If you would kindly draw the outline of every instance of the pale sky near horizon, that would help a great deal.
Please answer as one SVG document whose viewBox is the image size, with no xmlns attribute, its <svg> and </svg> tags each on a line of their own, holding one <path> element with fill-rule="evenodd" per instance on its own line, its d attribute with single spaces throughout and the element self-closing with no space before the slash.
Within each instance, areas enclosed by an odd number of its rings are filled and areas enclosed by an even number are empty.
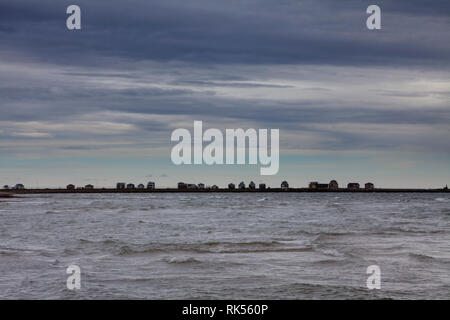
<svg viewBox="0 0 450 320">
<path fill-rule="evenodd" d="M 278 186 L 284 180 L 297 187 L 304 187 L 311 181 L 328 182 L 334 178 L 342 185 L 352 182 L 372 182 L 381 187 L 442 187 L 450 183 L 450 4 L 446 1 L 324 0 L 258 0 L 224 1 L 213 0 L 119 1 L 76 1 L 82 11 L 82 30 L 70 31 L 66 28 L 66 8 L 71 2 L 6 0 L 0 3 L 0 186 L 22 183 L 29 187 L 63 187 L 70 182 L 79 185 L 113 186 L 120 181 L 138 184 L 154 181 L 160 186 L 174 186 L 179 181 L 225 186 L 230 182 L 253 181 Z M 259 176 L 259 165 L 174 166 L 170 159 L 172 131 L 177 128 L 192 129 L 194 120 L 202 120 L 206 128 L 280 129 L 280 170 L 276 176 Z M 366 7 L 376 3 L 382 8 L 382 30 L 371 31 L 366 28 Z"/>
</svg>

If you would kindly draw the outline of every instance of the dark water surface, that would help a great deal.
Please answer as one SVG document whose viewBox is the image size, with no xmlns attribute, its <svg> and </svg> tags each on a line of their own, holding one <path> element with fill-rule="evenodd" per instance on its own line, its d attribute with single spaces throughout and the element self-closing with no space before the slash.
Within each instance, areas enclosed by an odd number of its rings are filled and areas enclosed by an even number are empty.
<svg viewBox="0 0 450 320">
<path fill-rule="evenodd" d="M 448 194 L 279 194 L 210 194 L 74 194 L 32 195 L 0 201 L 0 299 L 43 299 L 119 299 L 371 299 L 376 298 L 411 299 L 450 299 L 450 198 Z M 66 288 L 66 267 L 73 264 L 81 267 L 81 291 L 71 291 Z M 366 269 L 370 264 L 381 267 L 381 290 L 368 290 Z"/>
</svg>

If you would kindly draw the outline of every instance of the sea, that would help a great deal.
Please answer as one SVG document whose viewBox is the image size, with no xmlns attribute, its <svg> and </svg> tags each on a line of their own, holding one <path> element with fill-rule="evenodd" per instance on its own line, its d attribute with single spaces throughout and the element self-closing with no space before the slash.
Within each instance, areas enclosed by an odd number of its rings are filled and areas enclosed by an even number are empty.
<svg viewBox="0 0 450 320">
<path fill-rule="evenodd" d="M 450 299 L 450 195 L 445 193 L 156 193 L 139 194 L 38 194 L 0 200 L 0 299 L 279 299 Z M 79 290 L 68 285 L 74 279 L 69 266 L 78 266 Z M 379 289 L 373 287 L 373 275 L 379 278 Z M 380 271 L 374 273 L 373 265 Z"/>
</svg>

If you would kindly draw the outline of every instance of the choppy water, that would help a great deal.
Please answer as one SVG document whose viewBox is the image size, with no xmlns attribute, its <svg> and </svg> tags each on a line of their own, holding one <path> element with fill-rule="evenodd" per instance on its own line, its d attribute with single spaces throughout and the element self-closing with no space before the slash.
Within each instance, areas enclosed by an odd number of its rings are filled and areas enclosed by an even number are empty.
<svg viewBox="0 0 450 320">
<path fill-rule="evenodd" d="M 217 194 L 204 194 L 110 194 L 36 195 L 0 201 L 0 298 L 55 299 L 142 299 L 362 299 L 383 298 L 406 299 L 450 299 L 450 195 L 444 194 Z M 72 263 L 81 267 L 81 291 L 69 291 L 66 287 L 66 267 Z M 368 290 L 366 286 L 366 267 L 374 264 L 381 268 L 381 290 Z"/>
</svg>

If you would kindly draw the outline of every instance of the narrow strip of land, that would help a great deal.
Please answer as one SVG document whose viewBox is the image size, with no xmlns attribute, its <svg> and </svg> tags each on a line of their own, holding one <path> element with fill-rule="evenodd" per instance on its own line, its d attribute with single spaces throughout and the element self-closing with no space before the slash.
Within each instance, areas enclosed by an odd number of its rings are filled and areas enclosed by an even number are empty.
<svg viewBox="0 0 450 320">
<path fill-rule="evenodd" d="M 94 189 L 77 189 L 73 190 L 61 189 L 33 189 L 11 190 L 2 190 L 0 196 L 7 197 L 13 194 L 62 194 L 109 193 L 135 193 L 139 194 L 156 193 L 272 193 L 276 192 L 293 193 L 450 193 L 450 190 L 441 188 L 439 189 L 399 189 L 386 188 L 364 189 L 348 189 L 344 188 L 336 189 L 322 189 L 300 188 L 290 188 L 286 189 L 278 188 L 256 189 L 230 189 L 226 188 L 212 189 L 181 189 L 169 188 L 147 189 L 126 189 L 104 188 L 98 188 Z"/>
</svg>

